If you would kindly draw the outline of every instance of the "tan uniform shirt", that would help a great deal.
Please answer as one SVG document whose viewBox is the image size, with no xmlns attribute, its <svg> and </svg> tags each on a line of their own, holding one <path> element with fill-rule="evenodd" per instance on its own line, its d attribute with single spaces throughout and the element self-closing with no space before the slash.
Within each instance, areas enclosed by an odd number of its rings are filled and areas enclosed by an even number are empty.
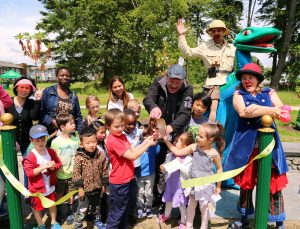
<svg viewBox="0 0 300 229">
<path fill-rule="evenodd" d="M 234 58 L 236 49 L 233 45 L 228 43 L 227 41 L 221 46 L 217 44 L 211 39 L 207 41 L 203 42 L 196 48 L 191 48 L 188 46 L 184 35 L 180 35 L 179 38 L 179 47 L 184 56 L 195 58 L 200 57 L 204 63 L 204 64 L 207 69 L 211 68 L 213 63 L 217 61 L 220 64 L 217 68 L 220 72 L 217 73 L 215 78 L 207 78 L 205 85 L 222 85 L 226 83 L 226 78 L 229 72 L 233 71 L 234 63 Z"/>
</svg>

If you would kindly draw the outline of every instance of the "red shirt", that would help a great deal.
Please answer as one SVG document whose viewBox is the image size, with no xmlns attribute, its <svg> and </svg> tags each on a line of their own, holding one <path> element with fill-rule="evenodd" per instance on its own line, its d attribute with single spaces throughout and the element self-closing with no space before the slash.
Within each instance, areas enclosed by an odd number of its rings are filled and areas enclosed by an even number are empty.
<svg viewBox="0 0 300 229">
<path fill-rule="evenodd" d="M 123 157 L 123 155 L 127 150 L 131 148 L 131 145 L 126 136 L 123 134 L 120 136 L 115 136 L 111 134 L 109 134 L 106 140 L 106 147 L 109 155 L 112 168 L 109 178 L 109 182 L 113 184 L 122 184 L 127 183 L 133 179 L 134 177 L 134 162 Z"/>
</svg>

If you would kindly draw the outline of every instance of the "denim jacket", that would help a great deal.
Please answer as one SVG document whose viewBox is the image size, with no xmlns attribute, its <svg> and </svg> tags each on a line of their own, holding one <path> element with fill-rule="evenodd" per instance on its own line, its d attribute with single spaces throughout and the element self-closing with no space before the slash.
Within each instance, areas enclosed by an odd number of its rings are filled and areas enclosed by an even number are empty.
<svg viewBox="0 0 300 229">
<path fill-rule="evenodd" d="M 56 118 L 56 112 L 58 101 L 57 85 L 54 85 L 47 88 L 43 91 L 43 96 L 41 100 L 41 115 L 40 122 L 41 124 L 46 126 L 47 127 L 51 124 L 52 120 Z M 79 133 L 81 129 L 82 117 L 80 109 L 79 101 L 77 95 L 69 89 L 69 99 L 73 106 L 73 110 L 72 114 L 74 117 L 76 125 L 78 131 Z"/>
</svg>

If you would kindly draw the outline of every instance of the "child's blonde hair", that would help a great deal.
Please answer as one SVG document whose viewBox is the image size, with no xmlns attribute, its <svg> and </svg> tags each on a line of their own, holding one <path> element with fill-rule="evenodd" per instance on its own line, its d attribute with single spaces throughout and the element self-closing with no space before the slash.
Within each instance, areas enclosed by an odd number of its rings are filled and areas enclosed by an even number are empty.
<svg viewBox="0 0 300 229">
<path fill-rule="evenodd" d="M 215 142 L 217 149 L 217 150 L 221 156 L 225 146 L 224 133 L 224 129 L 221 123 L 217 122 L 217 123 L 204 122 L 206 123 L 201 124 L 201 127 L 198 129 L 203 128 L 206 130 L 207 138 L 212 138 L 213 142 Z"/>
<path fill-rule="evenodd" d="M 98 97 L 93 95 L 89 95 L 86 99 L 86 104 L 85 102 L 86 108 L 87 109 L 88 109 L 92 101 L 96 101 L 100 103 L 100 101 Z"/>
<path fill-rule="evenodd" d="M 138 99 L 132 98 L 134 99 L 130 99 L 128 102 L 127 109 L 132 109 L 136 107 L 141 107 L 141 104 Z"/>
<path fill-rule="evenodd" d="M 87 118 L 88 125 L 90 125 L 92 121 L 92 117 L 89 115 L 91 115 L 89 109 L 90 104 L 94 101 L 95 101 L 99 102 L 100 105 L 100 102 L 100 101 L 98 97 L 93 95 L 89 95 L 86 99 L 86 104 L 85 102 L 86 106 L 86 109 L 88 109 L 88 113 Z"/>
</svg>

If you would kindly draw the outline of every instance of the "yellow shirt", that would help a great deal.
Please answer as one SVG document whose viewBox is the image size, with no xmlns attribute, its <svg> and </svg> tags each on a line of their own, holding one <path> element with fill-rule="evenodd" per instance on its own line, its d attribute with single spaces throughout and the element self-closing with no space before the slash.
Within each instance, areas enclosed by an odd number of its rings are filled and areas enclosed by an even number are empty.
<svg viewBox="0 0 300 229">
<path fill-rule="evenodd" d="M 194 58 L 200 57 L 204 64 L 207 69 L 212 67 L 213 62 L 216 61 L 220 64 L 217 68 L 218 71 L 215 78 L 207 78 L 205 85 L 222 85 L 226 83 L 226 78 L 229 72 L 233 71 L 234 65 L 234 60 L 235 52 L 236 48 L 231 44 L 224 40 L 224 44 L 221 46 L 217 44 L 211 39 L 207 41 L 203 42 L 196 48 L 191 48 L 188 46 L 184 35 L 180 35 L 178 45 L 183 55 Z"/>
</svg>

